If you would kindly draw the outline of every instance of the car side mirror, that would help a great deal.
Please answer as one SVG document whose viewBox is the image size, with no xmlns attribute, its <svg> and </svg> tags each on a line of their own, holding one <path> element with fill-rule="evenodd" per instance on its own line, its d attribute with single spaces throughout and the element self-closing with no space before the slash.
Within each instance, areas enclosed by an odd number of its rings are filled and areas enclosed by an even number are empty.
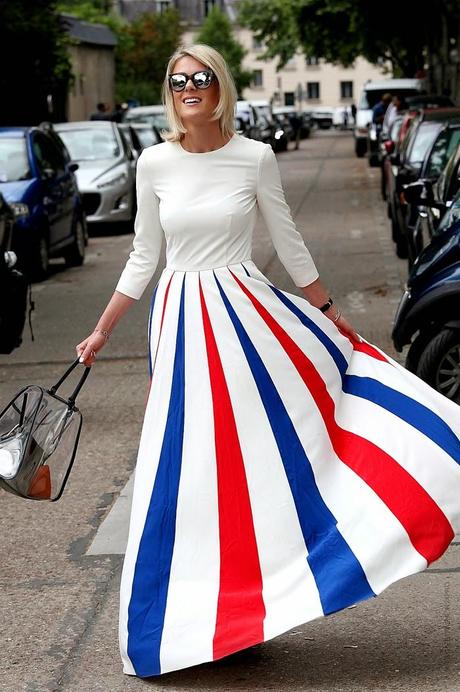
<svg viewBox="0 0 460 692">
<path fill-rule="evenodd" d="M 42 177 L 47 180 L 50 180 L 54 178 L 55 177 L 55 173 L 54 169 L 50 168 L 44 168 L 42 172 Z"/>
<path fill-rule="evenodd" d="M 79 164 L 75 162 L 71 162 L 68 166 L 68 170 L 73 173 L 75 173 L 79 168 Z"/>
<path fill-rule="evenodd" d="M 404 190 L 404 196 L 407 202 L 411 204 L 418 204 L 420 203 L 425 204 L 429 203 L 428 196 L 428 189 L 423 180 L 422 182 L 419 180 L 412 183 L 403 186 Z M 431 196 L 432 196 L 432 192 L 430 187 Z"/>
</svg>

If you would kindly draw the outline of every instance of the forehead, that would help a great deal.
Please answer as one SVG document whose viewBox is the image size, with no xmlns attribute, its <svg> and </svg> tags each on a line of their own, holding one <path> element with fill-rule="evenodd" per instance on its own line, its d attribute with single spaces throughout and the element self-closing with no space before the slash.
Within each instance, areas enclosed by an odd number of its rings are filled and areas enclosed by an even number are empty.
<svg viewBox="0 0 460 692">
<path fill-rule="evenodd" d="M 172 72 L 183 72 L 192 73 L 204 69 L 208 69 L 205 64 L 190 56 L 183 56 L 176 61 L 172 69 Z"/>
</svg>

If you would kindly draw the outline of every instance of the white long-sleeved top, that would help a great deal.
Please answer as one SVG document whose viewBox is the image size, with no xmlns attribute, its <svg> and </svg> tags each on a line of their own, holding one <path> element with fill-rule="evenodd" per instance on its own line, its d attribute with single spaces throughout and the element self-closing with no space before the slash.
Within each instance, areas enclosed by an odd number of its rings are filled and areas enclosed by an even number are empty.
<svg viewBox="0 0 460 692">
<path fill-rule="evenodd" d="M 145 149 L 139 158 L 137 168 L 137 210 L 133 247 L 115 290 L 135 299 L 140 298 L 156 269 L 161 249 L 163 233 L 166 238 L 166 259 L 168 268 L 174 270 L 196 271 L 220 267 L 251 259 L 252 239 L 258 208 L 262 214 L 278 256 L 296 285 L 300 287 L 306 286 L 318 278 L 318 271 L 296 227 L 285 199 L 276 158 L 270 145 L 234 134 L 224 146 L 211 152 L 195 153 L 186 151 L 179 142 L 165 142 Z"/>
</svg>

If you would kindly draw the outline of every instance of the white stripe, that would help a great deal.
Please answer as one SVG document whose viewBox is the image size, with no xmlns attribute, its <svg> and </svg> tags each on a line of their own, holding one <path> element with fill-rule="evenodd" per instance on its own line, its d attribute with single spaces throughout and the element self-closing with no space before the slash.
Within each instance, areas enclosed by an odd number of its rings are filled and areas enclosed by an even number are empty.
<svg viewBox="0 0 460 692">
<path fill-rule="evenodd" d="M 368 377 L 372 377 L 406 395 L 413 398 L 441 417 L 457 436 L 460 445 L 460 406 L 445 397 L 431 387 L 417 376 L 406 369 L 395 361 L 386 356 L 390 362 L 386 363 L 375 359 L 359 352 L 355 352 L 347 373 Z"/>
<path fill-rule="evenodd" d="M 160 333 L 160 328 L 166 291 L 172 274 L 171 270 L 165 269 L 163 272 L 157 285 L 157 292 L 155 298 L 153 309 L 153 312 L 150 316 L 148 328 L 149 351 L 150 364 L 152 371 L 156 355 Z"/>
<path fill-rule="evenodd" d="M 394 515 L 362 479 L 338 459 L 332 447 L 325 426 L 312 397 L 284 350 L 247 298 L 232 291 L 231 300 L 243 324 L 267 368 L 282 399 L 312 466 L 319 490 L 325 502 L 338 521 L 338 528 L 363 567 L 372 589 L 377 593 L 399 578 L 420 570 L 426 566 L 426 562 L 415 550 L 410 542 L 406 532 Z M 268 310 L 277 321 L 316 365 L 323 361 L 322 370 L 328 369 L 332 389 L 337 389 L 337 371 L 331 360 L 327 363 L 323 348 L 318 348 L 318 341 L 280 301 L 274 302 L 260 282 L 247 279 L 243 282 Z M 331 371 L 336 374 L 331 381 Z"/>
<path fill-rule="evenodd" d="M 199 276 L 197 272 L 186 272 L 185 314 L 185 414 L 182 464 L 178 498 L 175 539 L 160 656 L 162 673 L 211 660 L 213 656 L 213 638 L 215 629 L 220 570 L 217 483 L 212 399 L 199 293 Z"/>
<path fill-rule="evenodd" d="M 317 587 L 307 561 L 307 552 L 290 488 L 269 421 L 245 356 L 212 276 L 207 276 L 202 280 L 206 288 L 206 299 L 230 395 L 245 467 L 263 583 L 263 598 L 266 609 L 266 617 L 264 623 L 264 639 L 269 639 L 303 622 L 323 615 Z M 215 272 L 226 294 L 234 289 L 234 279 L 225 270 Z"/>
<path fill-rule="evenodd" d="M 181 277 L 174 276 L 171 283 L 157 358 L 157 362 L 145 411 L 136 464 L 128 543 L 123 567 L 120 592 L 119 641 L 124 673 L 135 675 L 135 671 L 127 654 L 128 632 L 127 626 L 129 605 L 138 551 L 157 471 L 169 405 L 175 351 L 170 346 L 176 342 L 177 325 L 180 301 Z M 155 301 L 154 313 L 162 311 L 164 303 Z M 169 276 L 164 275 L 162 281 L 169 281 Z"/>
</svg>

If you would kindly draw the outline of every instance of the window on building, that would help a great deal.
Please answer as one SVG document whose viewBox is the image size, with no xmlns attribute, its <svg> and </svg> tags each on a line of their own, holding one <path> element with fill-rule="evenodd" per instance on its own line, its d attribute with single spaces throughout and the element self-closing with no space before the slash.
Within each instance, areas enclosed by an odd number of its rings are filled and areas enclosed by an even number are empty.
<svg viewBox="0 0 460 692">
<path fill-rule="evenodd" d="M 215 0 L 204 0 L 204 16 L 206 17 L 211 9 L 216 3 Z"/>
<path fill-rule="evenodd" d="M 252 49 L 255 51 L 259 51 L 263 48 L 261 40 L 256 38 L 254 35 L 252 38 Z"/>
<path fill-rule="evenodd" d="M 291 106 L 295 105 L 295 93 L 293 92 L 284 92 L 284 105 L 287 106 Z"/>
<path fill-rule="evenodd" d="M 251 84 L 252 87 L 262 87 L 263 85 L 263 70 L 259 69 L 255 69 L 257 70 L 253 70 Z"/>
<path fill-rule="evenodd" d="M 319 64 L 319 59 L 315 56 L 306 56 L 305 60 L 306 66 L 318 66 Z"/>
<path fill-rule="evenodd" d="M 292 70 L 296 69 L 297 66 L 296 61 L 296 56 L 294 55 L 287 61 L 283 69 L 288 70 Z"/>
<path fill-rule="evenodd" d="M 320 99 L 320 83 L 318 82 L 307 82 L 307 99 L 311 100 Z"/>
<path fill-rule="evenodd" d="M 157 0 L 156 5 L 156 9 L 157 13 L 161 13 L 165 11 L 166 10 L 171 8 L 171 0 Z"/>
<path fill-rule="evenodd" d="M 340 95 L 341 99 L 346 99 L 353 98 L 353 82 L 351 81 L 341 81 L 340 84 Z"/>
</svg>

